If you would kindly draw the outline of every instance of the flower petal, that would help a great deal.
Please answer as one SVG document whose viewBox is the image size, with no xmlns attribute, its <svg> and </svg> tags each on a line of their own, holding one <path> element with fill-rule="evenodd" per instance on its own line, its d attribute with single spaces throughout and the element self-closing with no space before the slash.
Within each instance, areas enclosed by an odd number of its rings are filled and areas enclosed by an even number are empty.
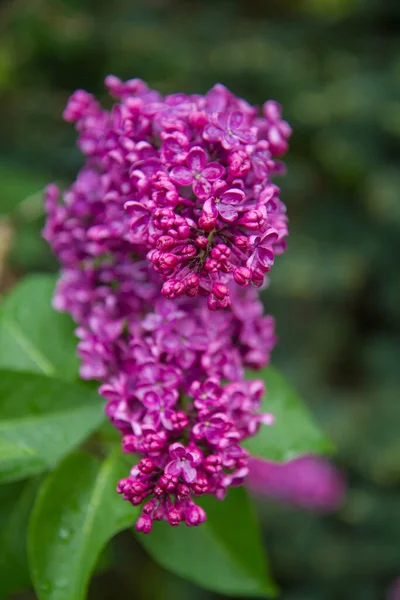
<svg viewBox="0 0 400 600">
<path fill-rule="evenodd" d="M 170 456 L 176 459 L 178 459 L 186 456 L 186 450 L 184 446 L 180 443 L 176 442 L 169 447 L 169 452 Z"/>
<path fill-rule="evenodd" d="M 174 460 L 167 464 L 164 470 L 164 474 L 169 474 L 178 478 L 181 473 L 182 469 L 182 462 L 180 461 Z"/>
<path fill-rule="evenodd" d="M 229 115 L 229 113 L 225 112 L 219 112 L 214 116 L 214 120 L 216 124 L 216 126 L 225 131 L 228 127 Z"/>
<path fill-rule="evenodd" d="M 205 199 L 210 197 L 211 191 L 211 185 L 206 179 L 202 178 L 199 179 L 194 181 L 193 186 L 193 190 L 196 196 L 200 199 Z"/>
<path fill-rule="evenodd" d="M 270 247 L 272 245 L 278 240 L 279 236 L 278 232 L 275 229 L 271 229 L 265 233 L 262 238 L 260 242 L 260 246 L 266 247 Z"/>
<path fill-rule="evenodd" d="M 193 483 L 196 478 L 197 474 L 197 472 L 195 468 L 187 461 L 183 464 L 182 469 L 182 476 L 185 482 L 191 484 L 189 483 Z"/>
<path fill-rule="evenodd" d="M 204 202 L 203 207 L 203 212 L 207 217 L 211 217 L 216 219 L 218 217 L 218 213 L 215 202 L 214 198 L 209 198 Z"/>
<path fill-rule="evenodd" d="M 170 177 L 173 182 L 183 186 L 190 185 L 193 180 L 193 176 L 190 170 L 183 166 L 174 167 L 170 173 Z"/>
<path fill-rule="evenodd" d="M 214 162 L 210 162 L 210 163 L 206 165 L 203 169 L 201 174 L 203 178 L 207 179 L 209 181 L 214 181 L 222 177 L 224 173 L 225 169 L 224 168 L 221 164 Z"/>
<path fill-rule="evenodd" d="M 204 150 L 198 146 L 194 146 L 189 152 L 187 158 L 187 164 L 192 173 L 201 173 L 207 161 L 207 156 Z"/>
<path fill-rule="evenodd" d="M 203 133 L 203 138 L 208 141 L 213 142 L 215 142 L 220 141 L 222 133 L 221 129 L 216 126 L 212 125 L 207 125 L 204 130 Z"/>
<path fill-rule="evenodd" d="M 244 116 L 243 112 L 237 110 L 232 112 L 229 116 L 228 121 L 228 128 L 234 131 L 237 129 L 241 128 L 244 122 Z"/>
<path fill-rule="evenodd" d="M 236 206 L 240 204 L 244 201 L 245 197 L 245 193 L 241 190 L 236 188 L 232 188 L 223 193 L 222 197 L 221 198 L 221 203 Z"/>
<path fill-rule="evenodd" d="M 237 130 L 234 132 L 236 136 L 242 143 L 247 144 L 252 144 L 256 142 L 256 135 L 254 131 L 245 129 L 240 129 L 242 130 Z"/>
<path fill-rule="evenodd" d="M 224 204 L 221 202 L 218 206 L 218 211 L 220 215 L 224 220 L 228 222 L 232 222 L 236 220 L 238 217 L 238 213 L 236 209 L 232 206 L 228 204 Z"/>
<path fill-rule="evenodd" d="M 236 133 L 235 135 L 228 134 L 230 133 L 224 133 L 222 137 L 221 142 L 222 146 L 227 150 L 229 150 L 240 145 L 240 140 L 236 137 Z"/>
<path fill-rule="evenodd" d="M 273 264 L 274 260 L 274 254 L 272 250 L 268 248 L 263 247 L 259 247 L 258 250 L 258 259 L 262 266 L 267 269 L 270 269 Z"/>
</svg>

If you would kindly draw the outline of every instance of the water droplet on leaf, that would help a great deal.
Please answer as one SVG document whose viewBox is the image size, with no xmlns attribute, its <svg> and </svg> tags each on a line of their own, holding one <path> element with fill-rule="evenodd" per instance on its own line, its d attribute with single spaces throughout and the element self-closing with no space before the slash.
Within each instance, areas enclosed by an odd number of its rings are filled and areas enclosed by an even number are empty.
<svg viewBox="0 0 400 600">
<path fill-rule="evenodd" d="M 69 539 L 71 536 L 71 531 L 67 528 L 61 528 L 58 533 L 59 538 L 65 541 L 69 540 Z"/>
</svg>

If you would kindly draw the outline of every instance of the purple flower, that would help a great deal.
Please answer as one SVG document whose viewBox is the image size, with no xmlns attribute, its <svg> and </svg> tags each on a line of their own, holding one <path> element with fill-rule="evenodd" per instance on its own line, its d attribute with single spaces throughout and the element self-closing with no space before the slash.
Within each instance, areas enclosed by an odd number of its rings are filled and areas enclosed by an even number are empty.
<svg viewBox="0 0 400 600">
<path fill-rule="evenodd" d="M 253 247 L 253 251 L 246 264 L 247 267 L 252 270 L 260 268 L 264 271 L 269 271 L 274 261 L 274 245 L 279 236 L 277 231 L 273 229 L 269 229 L 265 234 L 251 237 L 250 241 Z"/>
<path fill-rule="evenodd" d="M 160 394 L 153 391 L 150 391 L 145 393 L 142 400 L 143 404 L 148 410 L 148 418 L 155 430 L 159 429 L 160 423 L 166 430 L 172 430 L 173 428 L 172 418 L 175 413 L 174 409 L 177 403 L 177 398 L 176 394 L 170 391 L 162 391 Z"/>
<path fill-rule="evenodd" d="M 79 146 L 87 161 L 70 188 L 62 195 L 56 186 L 48 186 L 45 205 L 47 218 L 43 234 L 61 263 L 61 275 L 54 298 L 54 307 L 70 313 L 77 325 L 82 377 L 101 380 L 100 392 L 107 401 L 105 413 L 122 435 L 123 452 L 140 455 L 127 477 L 119 482 L 117 492 L 134 506 L 142 506 L 136 529 L 149 534 L 155 521 L 165 520 L 172 526 L 202 524 L 207 515 L 193 500 L 204 493 L 223 499 L 229 487 L 241 484 L 248 470 L 249 455 L 240 443 L 257 432 L 262 423 L 272 424 L 273 416 L 259 413 L 264 390 L 261 381 L 245 382 L 245 367 L 265 367 L 275 342 L 273 319 L 265 316 L 254 286 L 261 286 L 276 253 L 283 252 L 288 231 L 285 208 L 279 197 L 279 188 L 269 182 L 281 167 L 275 157 L 286 149 L 290 130 L 276 103 L 264 104 L 264 114 L 219 84 L 205 95 L 172 94 L 164 97 L 136 78 L 124 82 L 110 75 L 105 84 L 116 102 L 110 111 L 103 108 L 91 95 L 81 90 L 72 95 L 65 111 L 65 118 L 76 125 Z"/>
<path fill-rule="evenodd" d="M 207 350 L 209 337 L 205 331 L 199 327 L 194 319 L 187 316 L 182 317 L 184 318 L 175 319 L 170 325 L 159 330 L 157 334 L 157 339 L 161 349 L 167 353 L 168 359 L 170 361 L 174 360 L 179 367 L 186 369 L 191 368 L 198 358 L 200 352 Z"/>
<path fill-rule="evenodd" d="M 211 183 L 222 177 L 225 169 L 221 164 L 214 162 L 207 163 L 207 156 L 204 150 L 200 146 L 195 146 L 189 152 L 186 159 L 187 167 L 183 166 L 178 166 L 173 168 L 170 174 L 171 180 L 176 184 L 184 186 L 192 185 L 193 191 L 199 199 L 204 199 L 209 196 L 211 189 Z"/>
<path fill-rule="evenodd" d="M 222 443 L 225 435 L 232 427 L 232 423 L 225 413 L 216 413 L 195 425 L 192 430 L 193 435 L 196 440 L 204 438 L 211 444 L 217 447 Z"/>
<path fill-rule="evenodd" d="M 245 195 L 242 189 L 232 188 L 229 189 L 227 184 L 220 181 L 218 181 L 213 184 L 211 197 L 206 200 L 203 206 L 203 211 L 206 216 L 216 221 L 218 214 L 224 221 L 233 222 L 237 219 L 239 214 L 237 208 L 245 201 Z"/>
<path fill-rule="evenodd" d="M 284 500 L 292 504 L 313 510 L 325 512 L 329 512 L 336 509 L 342 501 L 345 493 L 345 483 L 343 477 L 337 469 L 326 460 L 311 456 L 304 456 L 285 463 L 280 464 L 251 457 L 249 464 L 249 474 L 247 480 L 247 484 L 252 491 Z"/>
<path fill-rule="evenodd" d="M 189 484 L 194 482 L 197 476 L 197 472 L 195 467 L 196 463 L 196 457 L 181 444 L 179 443 L 173 443 L 169 449 L 169 455 L 172 460 L 167 465 L 165 468 L 165 473 L 177 477 L 181 476 L 185 482 Z"/>
<path fill-rule="evenodd" d="M 206 126 L 203 133 L 204 139 L 210 142 L 220 142 L 223 147 L 227 150 L 234 148 L 242 144 L 252 144 L 256 142 L 256 137 L 255 130 L 247 126 L 245 114 L 238 110 L 231 112 L 221 112 L 216 114 L 212 124 Z"/>
<path fill-rule="evenodd" d="M 286 152 L 288 148 L 287 140 L 290 136 L 292 132 L 290 125 L 281 119 L 281 107 L 276 101 L 267 101 L 263 107 L 263 113 L 267 121 L 268 125 L 267 138 L 271 152 L 276 155 L 280 156 Z"/>
</svg>

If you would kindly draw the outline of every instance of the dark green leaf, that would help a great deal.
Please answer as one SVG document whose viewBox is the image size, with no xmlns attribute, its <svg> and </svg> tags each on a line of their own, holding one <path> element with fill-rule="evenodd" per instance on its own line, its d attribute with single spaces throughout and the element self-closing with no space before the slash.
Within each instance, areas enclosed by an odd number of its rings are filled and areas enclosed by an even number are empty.
<svg viewBox="0 0 400 600">
<path fill-rule="evenodd" d="M 242 444 L 255 456 L 274 461 L 287 461 L 301 455 L 330 453 L 333 449 L 331 442 L 327 440 L 317 426 L 302 400 L 278 370 L 270 366 L 262 371 L 249 373 L 249 378 L 262 378 L 266 385 L 266 393 L 263 399 L 262 410 L 266 412 L 271 412 L 275 418 L 274 426 L 261 426 L 260 430 L 257 435 Z"/>
<path fill-rule="evenodd" d="M 0 487 L 0 564 L 0 598 L 8 597 L 12 593 L 30 587 L 30 579 L 26 551 L 26 532 L 30 512 L 38 486 L 38 480 L 32 480 L 27 482 L 21 482 L 4 485 Z"/>
<path fill-rule="evenodd" d="M 165 568 L 207 589 L 224 594 L 255 597 L 276 595 L 276 588 L 269 574 L 267 559 L 263 550 L 258 526 L 250 503 L 244 488 L 232 488 L 223 503 L 212 497 L 206 497 L 199 502 L 207 512 L 207 521 L 199 527 L 187 527 L 183 525 L 177 528 L 173 528 L 165 522 L 155 523 L 152 532 L 147 535 L 138 533 L 137 538 L 156 561 Z"/>
<path fill-rule="evenodd" d="M 47 275 L 29 276 L 15 287 L 12 292 L 5 300 L 2 306 L 0 316 L 0 367 L 11 369 L 42 373 L 67 379 L 72 379 L 77 376 L 78 368 L 78 359 L 76 355 L 76 339 L 73 334 L 74 325 L 68 315 L 57 313 L 51 306 L 52 295 L 54 290 L 55 277 Z"/>
<path fill-rule="evenodd" d="M 100 425 L 104 418 L 103 409 L 103 401 L 98 394 L 83 385 L 50 378 L 40 375 L 11 371 L 0 371 L 0 480 L 5 481 L 14 480 L 38 473 L 52 466 L 62 457 L 78 445 L 93 431 Z"/>
<path fill-rule="evenodd" d="M 102 463 L 91 455 L 81 452 L 74 453 L 66 458 L 47 478 L 39 492 L 32 514 L 29 528 L 28 547 L 28 556 L 33 583 L 39 600 L 82 600 L 85 596 L 86 590 L 90 576 L 95 567 L 97 558 L 108 540 L 118 532 L 130 526 L 136 518 L 137 510 L 119 496 L 115 490 L 118 480 L 127 475 L 127 467 L 119 450 L 114 452 Z"/>
</svg>

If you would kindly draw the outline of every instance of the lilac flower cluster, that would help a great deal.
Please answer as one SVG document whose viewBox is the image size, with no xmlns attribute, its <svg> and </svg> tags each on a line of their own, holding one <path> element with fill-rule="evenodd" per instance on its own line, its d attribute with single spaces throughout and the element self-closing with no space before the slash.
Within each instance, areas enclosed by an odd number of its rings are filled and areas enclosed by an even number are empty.
<svg viewBox="0 0 400 600">
<path fill-rule="evenodd" d="M 110 111 L 103 110 L 91 95 L 79 89 L 70 99 L 64 113 L 65 120 L 76 123 L 79 134 L 78 145 L 88 160 L 71 187 L 62 196 L 56 186 L 49 185 L 46 194 L 47 220 L 43 234 L 62 264 L 62 271 L 54 299 L 55 308 L 69 312 L 77 324 L 82 378 L 101 380 L 100 394 L 107 400 L 106 414 L 122 435 L 123 451 L 141 456 L 127 478 L 119 482 L 118 492 L 134 505 L 143 505 L 136 529 L 149 533 L 155 520 L 167 520 L 172 526 L 184 522 L 190 526 L 201 524 L 207 516 L 195 499 L 205 493 L 223 499 L 229 487 L 242 484 L 248 472 L 248 453 L 239 444 L 262 426 L 274 423 L 272 415 L 259 413 L 264 388 L 261 381 L 245 381 L 244 367 L 259 368 L 267 364 L 275 341 L 273 318 L 265 315 L 254 284 L 260 287 L 276 253 L 282 251 L 287 233 L 285 210 L 269 177 L 283 168 L 272 156 L 286 152 L 290 128 L 280 117 L 279 105 L 267 101 L 259 118 L 256 110 L 218 84 L 203 97 L 177 94 L 163 98 L 137 79 L 123 83 L 110 75 L 105 83 L 118 102 Z"/>
</svg>

